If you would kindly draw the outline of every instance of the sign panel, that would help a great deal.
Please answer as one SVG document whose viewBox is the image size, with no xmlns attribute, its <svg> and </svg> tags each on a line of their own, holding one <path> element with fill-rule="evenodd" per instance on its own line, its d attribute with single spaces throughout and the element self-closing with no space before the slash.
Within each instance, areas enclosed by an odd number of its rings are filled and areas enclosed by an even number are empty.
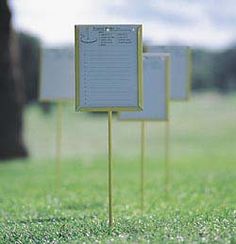
<svg viewBox="0 0 236 244">
<path fill-rule="evenodd" d="M 41 68 L 40 91 L 40 101 L 53 101 L 66 100 L 70 100 L 74 99 L 74 92 L 75 88 L 74 83 L 74 54 L 72 48 L 63 48 L 59 49 L 43 49 L 41 55 Z"/>
<path fill-rule="evenodd" d="M 75 50 L 76 94 L 76 110 L 85 111 L 127 111 L 132 110 L 136 111 L 142 109 L 142 26 L 138 25 L 80 25 L 75 27 Z"/>
<path fill-rule="evenodd" d="M 168 120 L 168 115 L 169 93 L 169 83 L 170 75 L 169 77 L 170 69 L 170 59 L 169 55 L 156 55 L 144 54 L 143 59 L 144 84 L 144 98 L 143 111 L 139 112 L 122 112 L 118 115 L 120 120 L 143 120 L 147 121 L 155 120 L 159 121 Z"/>
<path fill-rule="evenodd" d="M 148 52 L 161 53 L 169 53 L 171 57 L 171 82 L 170 94 L 171 100 L 185 100 L 189 99 L 190 95 L 191 79 L 191 51 L 189 47 L 183 46 L 152 46 L 148 47 Z"/>
</svg>

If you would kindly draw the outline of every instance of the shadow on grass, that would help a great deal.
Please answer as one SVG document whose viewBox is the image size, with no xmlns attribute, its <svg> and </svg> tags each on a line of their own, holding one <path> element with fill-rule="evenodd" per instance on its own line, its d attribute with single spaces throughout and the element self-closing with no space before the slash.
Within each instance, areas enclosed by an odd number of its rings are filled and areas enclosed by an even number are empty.
<svg viewBox="0 0 236 244">
<path fill-rule="evenodd" d="M 54 222 L 52 223 L 59 222 L 65 222 L 73 220 L 73 218 L 71 217 L 48 217 L 46 218 L 38 218 L 30 219 L 20 220 L 12 221 L 8 221 L 9 224 L 24 224 L 41 223 L 47 223 Z"/>
</svg>

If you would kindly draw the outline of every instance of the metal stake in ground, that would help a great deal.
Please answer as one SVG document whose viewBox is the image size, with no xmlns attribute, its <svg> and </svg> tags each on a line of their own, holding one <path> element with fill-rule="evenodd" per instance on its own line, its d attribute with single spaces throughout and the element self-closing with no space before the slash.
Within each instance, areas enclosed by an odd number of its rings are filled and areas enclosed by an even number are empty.
<svg viewBox="0 0 236 244">
<path fill-rule="evenodd" d="M 58 189 L 61 182 L 61 157 L 62 139 L 62 130 L 63 112 L 63 106 L 62 102 L 58 102 L 57 105 L 57 118 L 56 137 L 56 166 L 55 164 L 56 172 L 56 185 L 57 189 Z"/>
<path fill-rule="evenodd" d="M 145 123 L 143 120 L 141 123 L 141 158 L 140 177 L 140 195 L 141 205 L 140 203 L 141 208 L 141 212 L 143 215 L 144 207 L 144 168 L 145 152 Z"/>
<path fill-rule="evenodd" d="M 111 227 L 113 223 L 112 210 L 112 111 L 109 111 L 108 114 L 108 192 L 109 212 L 109 226 Z"/>
<path fill-rule="evenodd" d="M 168 120 L 165 124 L 165 193 L 167 194 L 169 192 L 170 182 L 170 173 L 169 156 L 170 151 L 169 147 L 170 133 L 170 126 Z"/>
</svg>

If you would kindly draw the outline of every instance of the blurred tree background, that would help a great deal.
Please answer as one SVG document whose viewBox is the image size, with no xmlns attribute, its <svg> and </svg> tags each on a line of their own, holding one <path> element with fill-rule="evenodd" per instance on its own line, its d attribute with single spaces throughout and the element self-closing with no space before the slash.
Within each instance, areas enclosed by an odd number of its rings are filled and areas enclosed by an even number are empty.
<svg viewBox="0 0 236 244">
<path fill-rule="evenodd" d="M 26 103 L 29 104 L 37 101 L 38 97 L 39 88 L 40 66 L 40 43 L 38 39 L 34 37 L 24 33 L 19 33 L 18 36 L 20 52 L 20 58 L 21 68 L 23 75 L 25 86 Z"/>
<path fill-rule="evenodd" d="M 196 91 L 203 90 L 216 90 L 222 93 L 226 94 L 232 92 L 236 90 L 236 47 L 232 47 L 228 49 L 220 51 L 214 51 L 216 52 L 205 50 L 197 49 L 193 50 L 192 56 L 193 60 L 193 72 L 192 89 Z"/>
<path fill-rule="evenodd" d="M 23 135 L 22 131 L 23 125 L 23 109 L 25 102 L 25 92 L 24 81 L 21 68 L 19 55 L 20 55 L 18 44 L 17 35 L 12 31 L 11 24 L 11 13 L 6 0 L 1 0 L 0 3 L 0 109 L 1 113 L 0 120 L 0 159 L 2 160 L 19 157 L 27 157 L 27 152 L 23 140 Z"/>
</svg>

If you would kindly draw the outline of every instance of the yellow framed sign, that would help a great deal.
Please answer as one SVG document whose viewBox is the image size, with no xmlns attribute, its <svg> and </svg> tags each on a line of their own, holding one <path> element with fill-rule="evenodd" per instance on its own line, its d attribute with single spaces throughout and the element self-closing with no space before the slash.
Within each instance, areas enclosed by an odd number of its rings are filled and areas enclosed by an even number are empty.
<svg viewBox="0 0 236 244">
<path fill-rule="evenodd" d="M 142 25 L 75 25 L 75 77 L 76 81 L 75 92 L 75 102 L 77 111 L 136 111 L 142 109 Z"/>
<path fill-rule="evenodd" d="M 170 66 L 170 59 L 169 55 L 165 54 L 149 54 L 145 53 L 143 56 L 143 62 L 144 84 L 144 99 L 143 110 L 140 112 L 122 112 L 118 115 L 120 120 L 133 121 L 131 120 L 138 121 L 168 121 L 169 117 L 169 98 Z"/>
<path fill-rule="evenodd" d="M 187 100 L 190 98 L 191 90 L 191 81 L 192 77 L 191 76 L 192 70 L 191 55 L 191 51 L 190 47 L 186 46 L 151 46 L 147 48 L 148 52 L 157 53 L 166 53 L 170 54 L 171 60 L 171 71 L 170 73 L 171 77 L 171 81 L 170 96 L 171 100 L 175 100 L 179 101 L 183 100 Z"/>
<path fill-rule="evenodd" d="M 42 49 L 40 57 L 40 86 L 39 91 L 40 89 L 39 100 L 42 101 L 66 101 L 70 100 L 70 101 L 74 100 L 74 55 L 73 48 L 67 47 L 61 48 L 46 48 Z"/>
</svg>

